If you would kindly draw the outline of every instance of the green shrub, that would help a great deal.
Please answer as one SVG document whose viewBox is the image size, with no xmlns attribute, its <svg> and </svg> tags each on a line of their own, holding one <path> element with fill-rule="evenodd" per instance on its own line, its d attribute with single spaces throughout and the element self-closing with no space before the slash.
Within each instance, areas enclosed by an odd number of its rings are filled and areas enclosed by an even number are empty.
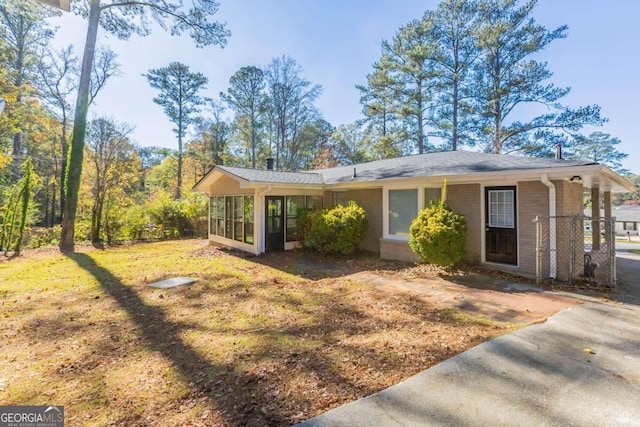
<svg viewBox="0 0 640 427">
<path fill-rule="evenodd" d="M 26 247 L 30 249 L 34 249 L 59 243 L 61 236 L 61 226 L 57 225 L 57 226 L 50 228 L 38 227 L 34 227 L 27 230 L 27 234 L 25 240 L 27 242 Z"/>
<path fill-rule="evenodd" d="M 157 226 L 164 233 L 164 237 L 172 238 L 177 237 L 190 237 L 207 234 L 207 221 L 208 199 L 202 195 L 194 193 L 190 194 L 185 198 L 180 200 L 173 200 L 169 193 L 160 191 L 146 205 L 146 211 L 149 216 L 150 222 Z"/>
<path fill-rule="evenodd" d="M 124 240 L 134 241 L 141 240 L 147 237 L 145 234 L 147 227 L 151 225 L 151 220 L 145 205 L 133 204 L 124 211 L 123 216 L 125 219 L 122 231 Z"/>
<path fill-rule="evenodd" d="M 91 240 L 91 217 L 89 212 L 88 216 L 86 213 L 80 213 L 76 216 L 76 220 L 74 226 L 74 238 L 75 242 L 86 242 Z"/>
<path fill-rule="evenodd" d="M 186 215 L 183 204 L 180 200 L 175 201 L 167 197 L 160 197 L 149 205 L 149 212 L 152 222 L 161 228 L 164 232 L 164 236 L 168 238 L 191 236 L 193 233 L 193 227 Z"/>
<path fill-rule="evenodd" d="M 444 201 L 434 202 L 419 213 L 417 218 L 411 223 L 409 245 L 414 252 L 422 258 L 425 262 L 442 266 L 449 266 L 454 265 L 464 258 L 466 254 L 466 221 L 462 215 L 454 213 L 445 205 Z"/>
<path fill-rule="evenodd" d="M 311 219 L 314 212 L 318 212 L 320 211 L 307 208 L 299 208 L 297 211 L 296 221 L 297 227 L 297 232 L 298 240 L 304 244 L 306 239 L 309 234 L 311 227 Z"/>
<path fill-rule="evenodd" d="M 354 201 L 350 201 L 348 206 L 339 205 L 333 208 L 306 212 L 301 216 L 302 222 L 303 245 L 308 248 L 326 254 L 349 254 L 354 252 L 365 235 L 368 228 L 368 220 L 367 215 L 363 208 L 357 205 Z"/>
</svg>

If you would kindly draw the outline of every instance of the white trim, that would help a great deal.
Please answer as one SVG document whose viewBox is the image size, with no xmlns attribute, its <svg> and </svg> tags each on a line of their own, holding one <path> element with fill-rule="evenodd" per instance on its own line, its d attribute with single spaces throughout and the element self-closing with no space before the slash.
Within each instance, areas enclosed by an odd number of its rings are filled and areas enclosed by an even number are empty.
<svg viewBox="0 0 640 427">
<path fill-rule="evenodd" d="M 556 220 L 555 218 L 557 213 L 556 198 L 556 186 L 548 178 L 548 174 L 541 174 L 540 179 L 543 184 L 548 187 L 549 213 L 549 276 L 551 279 L 555 279 L 557 274 L 557 237 Z"/>
<path fill-rule="evenodd" d="M 521 241 L 520 236 L 521 226 L 519 205 L 520 201 L 519 187 L 518 182 L 508 181 L 502 181 L 498 183 L 480 183 L 480 189 L 481 229 L 481 263 L 491 265 L 495 265 L 504 266 L 508 268 L 519 269 L 520 267 L 520 259 L 522 251 L 520 245 Z M 511 264 L 495 262 L 490 262 L 486 260 L 486 236 L 488 224 L 486 213 L 487 208 L 486 203 L 486 187 L 514 187 L 515 204 L 514 205 L 515 213 L 514 217 L 516 232 L 516 245 L 517 255 L 516 264 Z"/>
<path fill-rule="evenodd" d="M 389 189 L 385 187 L 382 192 L 382 229 L 383 227 L 382 234 L 382 239 L 386 239 L 390 238 L 389 233 L 388 235 L 389 225 Z"/>
<path fill-rule="evenodd" d="M 257 209 L 256 200 L 256 192 L 252 193 L 243 193 L 237 194 L 233 193 L 227 194 L 219 194 L 209 195 L 208 230 L 209 241 L 221 244 L 230 247 L 246 251 L 255 254 L 259 254 L 258 247 L 258 236 L 256 236 L 256 221 L 255 223 Z M 223 236 L 211 233 L 211 199 L 221 197 L 225 198 L 228 197 L 237 197 L 235 196 L 245 197 L 249 196 L 254 198 L 254 241 L 252 244 L 232 239 L 227 238 Z M 224 206 L 224 214 L 225 228 L 226 226 L 227 215 L 226 206 L 226 200 Z M 243 230 L 244 228 L 244 218 L 243 220 Z M 231 222 L 235 222 L 234 218 Z M 244 199 L 243 201 L 243 208 L 244 206 Z"/>
<path fill-rule="evenodd" d="M 383 187 L 383 239 L 387 239 L 391 240 L 407 242 L 409 241 L 409 236 L 405 236 L 393 235 L 389 234 L 389 225 L 390 227 L 389 218 L 389 192 L 392 191 L 411 190 L 415 190 L 417 194 L 417 211 L 415 214 L 414 218 L 417 216 L 421 209 L 420 206 L 420 187 L 406 186 L 393 186 L 389 187 Z"/>
<path fill-rule="evenodd" d="M 404 182 L 393 185 L 383 186 L 382 191 L 382 239 L 395 241 L 408 242 L 410 238 L 407 236 L 389 235 L 389 191 L 394 190 L 417 190 L 417 208 L 416 217 L 425 207 L 425 189 L 440 189 L 442 196 L 443 183 L 441 179 L 438 179 L 437 183 L 430 180 L 427 182 L 423 179 L 411 186 L 409 182 Z"/>
<path fill-rule="evenodd" d="M 481 237 L 480 241 L 481 247 L 481 255 L 480 259 L 482 263 L 487 263 L 486 258 L 486 234 L 487 230 L 485 196 L 485 184 L 480 184 L 480 208 L 481 212 L 480 216 L 481 224 Z"/>
<path fill-rule="evenodd" d="M 208 239 L 210 242 L 217 243 L 226 247 L 241 250 L 256 255 L 260 254 L 256 250 L 255 244 L 249 244 L 232 239 L 221 236 L 210 234 Z"/>
<path fill-rule="evenodd" d="M 542 173 L 547 174 L 552 180 L 562 180 L 579 174 L 583 179 L 583 185 L 588 188 L 593 185 L 602 187 L 604 185 L 611 187 L 611 192 L 624 191 L 632 191 L 628 182 L 619 179 L 617 174 L 606 167 L 597 165 L 571 166 L 552 168 L 541 168 L 525 170 L 513 170 L 455 174 L 445 173 L 440 175 L 406 178 L 395 178 L 378 179 L 371 181 L 362 181 L 339 183 L 331 183 L 322 185 L 323 188 L 330 191 L 366 188 L 385 188 L 395 186 L 403 186 L 422 185 L 426 182 L 437 183 L 441 184 L 443 179 L 447 179 L 448 184 L 475 184 L 482 182 L 490 186 L 501 186 L 505 182 L 539 181 Z M 601 178 L 605 180 L 604 184 L 596 179 Z"/>
<path fill-rule="evenodd" d="M 268 185 L 261 193 L 259 188 L 255 189 L 254 211 L 254 231 L 258 234 L 254 238 L 257 245 L 257 250 L 258 254 L 264 253 L 265 251 L 265 195 L 272 190 L 272 186 Z M 256 223 L 259 227 L 255 227 Z"/>
</svg>

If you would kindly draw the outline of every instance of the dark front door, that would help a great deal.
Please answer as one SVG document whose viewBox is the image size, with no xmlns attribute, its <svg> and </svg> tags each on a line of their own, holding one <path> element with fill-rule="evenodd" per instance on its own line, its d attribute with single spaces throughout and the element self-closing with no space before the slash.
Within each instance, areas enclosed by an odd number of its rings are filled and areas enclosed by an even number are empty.
<svg viewBox="0 0 640 427">
<path fill-rule="evenodd" d="M 283 208 L 284 202 L 284 197 L 267 196 L 265 199 L 266 207 L 265 247 L 266 252 L 284 250 L 284 212 Z"/>
<path fill-rule="evenodd" d="M 486 261 L 500 263 L 517 265 L 517 240 L 516 187 L 510 186 L 504 187 L 487 187 L 485 190 L 485 199 L 486 207 L 485 211 L 486 219 Z"/>
</svg>

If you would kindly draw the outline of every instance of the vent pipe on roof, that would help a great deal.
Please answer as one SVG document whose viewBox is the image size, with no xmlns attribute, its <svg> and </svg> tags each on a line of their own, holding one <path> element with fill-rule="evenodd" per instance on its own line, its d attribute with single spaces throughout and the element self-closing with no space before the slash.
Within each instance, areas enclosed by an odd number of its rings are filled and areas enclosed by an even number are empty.
<svg viewBox="0 0 640 427">
<path fill-rule="evenodd" d="M 354 178 L 354 180 L 357 176 L 356 169 L 354 166 L 353 173 L 352 178 Z"/>
<path fill-rule="evenodd" d="M 561 144 L 557 144 L 556 147 L 556 153 L 555 158 L 558 159 L 562 159 L 562 148 Z"/>
<path fill-rule="evenodd" d="M 274 158 L 270 157 L 266 159 L 267 165 L 267 170 L 274 170 Z"/>
</svg>

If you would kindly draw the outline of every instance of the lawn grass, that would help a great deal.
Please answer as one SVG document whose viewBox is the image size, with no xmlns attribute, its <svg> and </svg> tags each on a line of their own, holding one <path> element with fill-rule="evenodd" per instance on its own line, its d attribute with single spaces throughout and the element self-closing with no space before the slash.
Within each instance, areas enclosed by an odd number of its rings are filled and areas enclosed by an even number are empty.
<svg viewBox="0 0 640 427">
<path fill-rule="evenodd" d="M 343 278 L 328 277 L 315 280 L 288 273 L 286 267 L 274 268 L 260 258 L 246 258 L 208 247 L 204 241 L 186 240 L 124 246 L 103 250 L 81 247 L 75 255 L 63 256 L 54 249 L 33 251 L 16 258 L 0 260 L 0 317 L 3 325 L 0 350 L 0 403 L 5 404 L 34 405 L 49 404 L 64 405 L 68 425 L 289 425 L 394 384 L 430 366 L 497 335 L 508 332 L 516 327 L 440 310 L 419 299 L 377 290 Z M 195 285 L 170 289 L 152 289 L 148 283 L 182 275 L 197 279 Z"/>
</svg>

